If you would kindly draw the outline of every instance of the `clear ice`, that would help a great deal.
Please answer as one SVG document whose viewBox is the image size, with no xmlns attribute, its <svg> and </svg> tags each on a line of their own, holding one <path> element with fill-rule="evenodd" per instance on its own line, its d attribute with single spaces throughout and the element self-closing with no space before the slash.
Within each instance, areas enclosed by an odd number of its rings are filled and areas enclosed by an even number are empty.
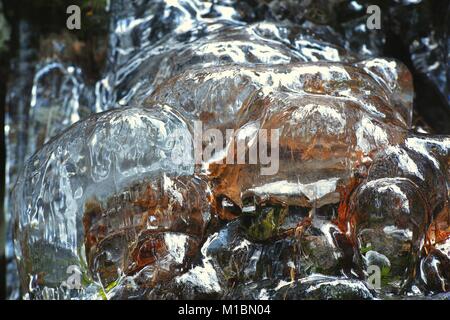
<svg viewBox="0 0 450 320">
<path fill-rule="evenodd" d="M 290 22 L 247 22 L 236 7 L 225 2 L 214 5 L 206 1 L 155 1 L 141 8 L 139 18 L 133 18 L 135 7 L 119 0 L 110 9 L 115 11 L 110 40 L 108 72 L 93 88 L 86 88 L 79 68 L 56 63 L 45 65 L 35 76 L 30 104 L 27 150 L 16 150 L 15 157 L 27 159 L 17 180 L 12 197 L 15 253 L 23 299 L 363 299 L 431 296 L 450 292 L 450 136 L 414 132 L 412 128 L 414 90 L 410 71 L 398 60 L 377 57 L 376 42 L 364 49 L 340 41 L 331 29 L 309 22 L 299 26 Z M 236 159 L 238 146 L 243 146 L 247 158 L 257 145 L 262 132 L 279 129 L 279 169 L 275 174 L 261 175 L 261 164 L 230 164 L 224 159 Z M 235 130 L 224 152 L 200 164 L 195 163 L 194 121 L 201 120 L 205 129 Z M 373 267 L 380 271 L 380 287 L 370 282 Z M 346 30 L 353 36 L 355 25 Z"/>
</svg>

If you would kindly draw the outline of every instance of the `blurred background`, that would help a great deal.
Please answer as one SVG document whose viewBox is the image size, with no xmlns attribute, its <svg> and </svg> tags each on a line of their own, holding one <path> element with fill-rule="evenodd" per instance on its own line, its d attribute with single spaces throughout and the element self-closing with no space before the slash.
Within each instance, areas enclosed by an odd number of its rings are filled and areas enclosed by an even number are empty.
<svg viewBox="0 0 450 320">
<path fill-rule="evenodd" d="M 95 1 L 37 0 L 0 0 L 0 105 L 2 109 L 1 152 L 1 183 L 0 246 L 0 299 L 16 299 L 20 298 L 13 254 L 10 192 L 23 162 L 49 139 L 74 122 L 96 111 L 99 103 L 112 104 L 121 96 L 110 97 L 102 91 L 102 82 L 117 74 L 125 53 L 143 50 L 173 31 L 173 25 L 166 21 L 176 21 L 189 13 L 191 9 L 208 3 L 208 14 L 216 14 L 215 7 L 230 8 L 234 14 L 233 19 L 249 22 L 268 20 L 287 21 L 300 25 L 308 24 L 319 31 L 335 35 L 336 39 L 343 47 L 362 56 L 383 56 L 396 58 L 404 62 L 413 73 L 415 90 L 414 107 L 414 130 L 439 134 L 450 134 L 450 0 L 444 0 L 313 0 L 245 0 L 241 1 L 223 0 L 212 1 L 194 0 L 99 0 Z M 81 8 L 81 30 L 70 30 L 66 27 L 67 7 L 74 4 Z M 368 30 L 366 26 L 368 5 L 378 5 L 381 10 L 381 30 Z M 174 18 L 162 21 L 164 15 Z"/>
</svg>

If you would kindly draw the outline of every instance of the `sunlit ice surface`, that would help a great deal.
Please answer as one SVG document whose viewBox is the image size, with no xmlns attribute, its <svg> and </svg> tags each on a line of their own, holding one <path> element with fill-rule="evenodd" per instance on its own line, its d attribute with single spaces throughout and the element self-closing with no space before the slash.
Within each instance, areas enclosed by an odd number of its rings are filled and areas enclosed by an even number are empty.
<svg viewBox="0 0 450 320">
<path fill-rule="evenodd" d="M 14 252 L 19 272 L 21 296 L 27 299 L 355 299 L 439 297 L 450 290 L 449 152 L 450 137 L 413 130 L 413 85 L 411 73 L 401 61 L 378 56 L 377 51 L 354 50 L 329 29 L 310 22 L 300 25 L 283 20 L 248 21 L 233 2 L 215 5 L 205 1 L 157 1 L 142 8 L 138 17 L 131 6 L 113 18 L 108 51 L 109 62 L 103 78 L 91 86 L 91 98 L 82 97 L 89 85 L 82 82 L 82 70 L 56 63 L 45 65 L 35 73 L 29 112 L 28 143 L 24 164 L 10 199 L 13 214 Z M 199 143 L 201 152 L 215 145 L 215 139 L 197 139 L 196 122 L 201 121 L 203 130 L 215 129 L 216 137 L 223 136 L 222 147 L 211 158 L 197 157 Z M 267 140 L 271 163 L 248 161 L 261 144 L 261 137 L 278 129 L 279 138 Z M 263 171 L 273 164 L 274 172 Z"/>
</svg>

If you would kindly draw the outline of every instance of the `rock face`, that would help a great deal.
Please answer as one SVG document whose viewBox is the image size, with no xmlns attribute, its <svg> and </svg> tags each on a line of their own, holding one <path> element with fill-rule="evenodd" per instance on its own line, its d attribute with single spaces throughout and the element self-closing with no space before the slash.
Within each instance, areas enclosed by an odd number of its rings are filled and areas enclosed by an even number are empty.
<svg viewBox="0 0 450 320">
<path fill-rule="evenodd" d="M 166 7 L 160 1 L 155 3 L 178 17 L 179 25 L 164 25 L 169 33 L 151 36 L 152 43 L 143 42 L 138 49 L 117 51 L 119 55 L 130 54 L 136 65 L 118 64 L 118 72 L 102 81 L 123 107 L 88 116 L 49 141 L 29 159 L 14 190 L 16 254 L 25 298 L 192 299 L 198 298 L 251 299 L 370 299 L 386 295 L 400 297 L 448 292 L 449 288 L 449 193 L 450 137 L 411 133 L 413 82 L 407 67 L 393 59 L 363 58 L 349 52 L 307 28 L 271 23 L 247 24 L 230 19 L 223 22 L 224 6 L 213 7 L 218 17 L 193 18 L 191 13 L 204 8 Z M 127 40 L 126 28 L 118 30 L 118 39 Z"/>
</svg>

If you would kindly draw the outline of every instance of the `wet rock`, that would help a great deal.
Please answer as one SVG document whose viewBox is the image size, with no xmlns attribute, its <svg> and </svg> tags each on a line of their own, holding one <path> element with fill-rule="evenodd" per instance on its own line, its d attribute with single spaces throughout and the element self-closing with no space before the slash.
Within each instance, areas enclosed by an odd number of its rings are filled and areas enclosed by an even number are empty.
<svg viewBox="0 0 450 320">
<path fill-rule="evenodd" d="M 282 282 L 274 283 L 272 282 L 250 283 L 237 289 L 236 297 L 242 296 L 248 299 L 262 299 L 264 298 L 274 300 L 318 300 L 361 300 L 374 299 L 373 295 L 363 282 L 358 280 L 324 276 L 317 274 L 294 282 Z"/>
<path fill-rule="evenodd" d="M 433 249 L 427 256 L 422 259 L 420 266 L 420 278 L 424 283 L 427 290 L 436 293 L 449 291 L 450 281 L 450 260 L 448 252 L 444 252 L 438 249 Z"/>
<path fill-rule="evenodd" d="M 211 263 L 219 273 L 219 275 L 226 287 L 232 288 L 241 283 L 251 281 L 258 281 L 264 279 L 288 279 L 299 276 L 301 270 L 299 258 L 299 242 L 294 238 L 281 239 L 277 241 L 262 243 L 256 243 L 247 239 L 243 231 L 241 221 L 235 221 L 228 224 L 225 228 L 220 230 L 216 237 L 212 240 L 206 249 L 207 254 L 211 257 Z"/>
<path fill-rule="evenodd" d="M 6 51 L 7 47 L 7 43 L 10 39 L 11 33 L 11 28 L 7 21 L 6 21 L 3 10 L 3 4 L 1 4 L 0 7 L 0 53 L 4 53 Z"/>
</svg>

